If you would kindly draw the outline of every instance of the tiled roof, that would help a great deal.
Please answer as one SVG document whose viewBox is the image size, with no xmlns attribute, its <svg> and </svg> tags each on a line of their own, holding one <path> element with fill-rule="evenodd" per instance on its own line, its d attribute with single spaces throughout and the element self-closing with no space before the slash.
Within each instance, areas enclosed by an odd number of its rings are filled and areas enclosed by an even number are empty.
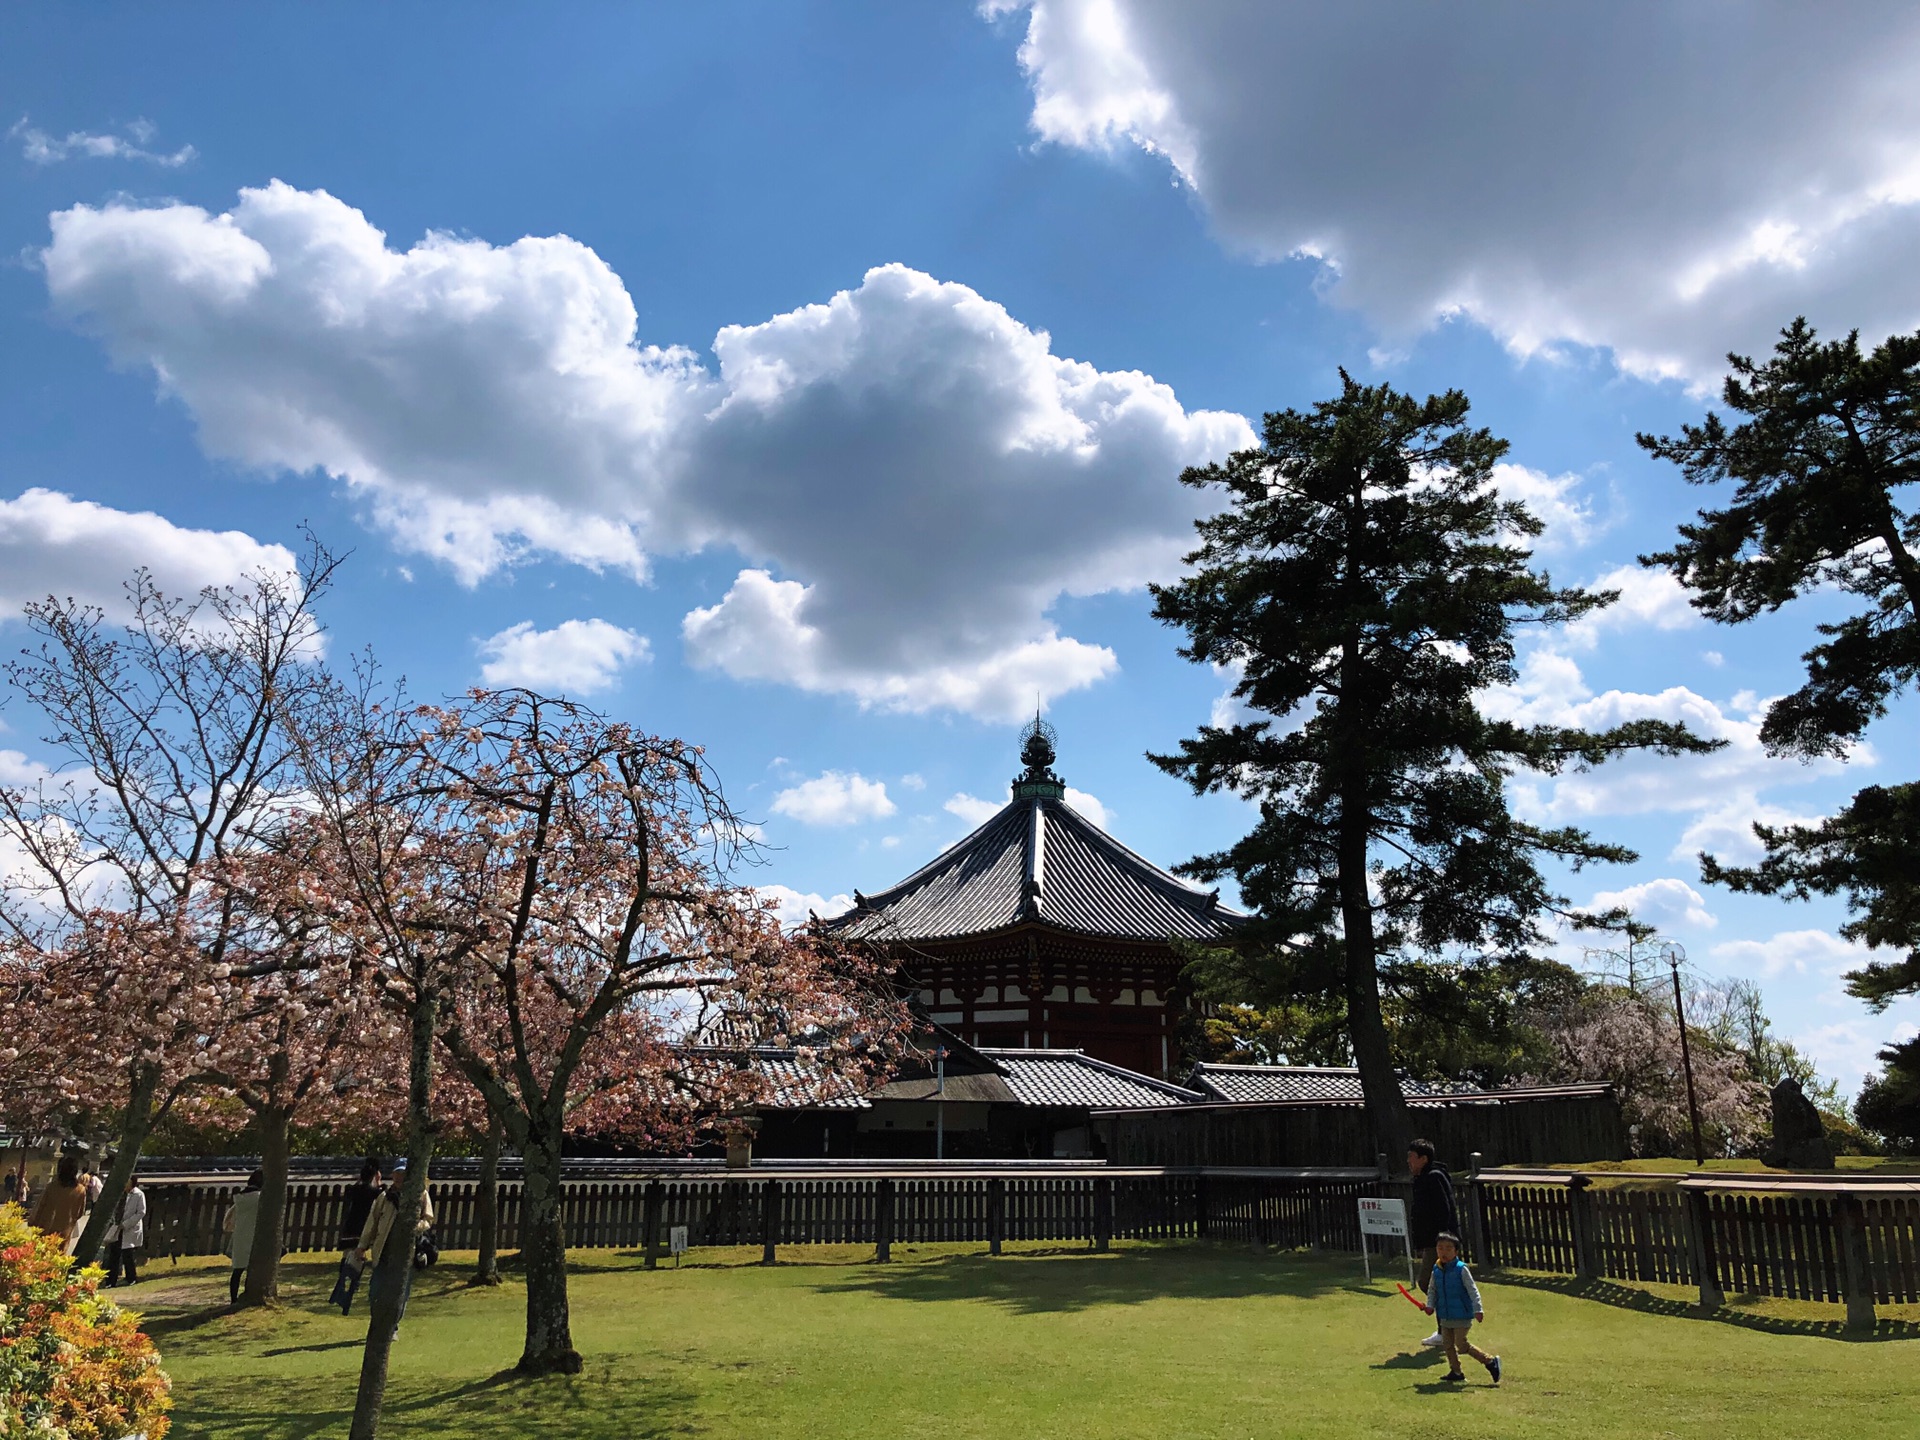
<svg viewBox="0 0 1920 1440">
<path fill-rule="evenodd" d="M 1263 1102 L 1304 1100 L 1361 1100 L 1363 1096 L 1358 1068 L 1200 1063 L 1187 1075 L 1187 1083 L 1212 1099 L 1234 1102 Z M 1401 1089 L 1406 1096 L 1479 1093 L 1477 1087 L 1431 1084 L 1401 1077 Z"/>
<path fill-rule="evenodd" d="M 697 1074 L 704 1068 L 712 1070 L 745 1063 L 760 1075 L 768 1088 L 764 1105 L 777 1109 L 868 1109 L 869 1102 L 846 1079 L 824 1073 L 818 1065 L 804 1059 L 794 1050 L 769 1047 L 744 1049 L 691 1046 L 682 1051 L 688 1070 Z"/>
<path fill-rule="evenodd" d="M 876 895 L 858 897 L 855 909 L 829 923 L 844 938 L 889 942 L 909 942 L 981 934 L 1032 921 L 1093 935 L 1153 941 L 1217 939 L 1226 935 L 1245 917 L 1218 902 L 1217 893 L 1193 887 L 1125 847 L 1053 795 L 1016 797 L 986 823 L 900 883 Z"/>
<path fill-rule="evenodd" d="M 1035 1106 L 1143 1107 L 1170 1107 L 1203 1102 L 1207 1096 L 1094 1058 L 1078 1050 L 1053 1050 L 982 1048 L 1003 1071 L 1016 1103 Z"/>
</svg>

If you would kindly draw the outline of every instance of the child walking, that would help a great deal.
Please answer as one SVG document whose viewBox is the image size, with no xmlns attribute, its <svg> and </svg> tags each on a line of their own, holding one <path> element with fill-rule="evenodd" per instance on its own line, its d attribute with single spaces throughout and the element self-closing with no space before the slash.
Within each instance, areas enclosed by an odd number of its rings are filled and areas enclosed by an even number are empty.
<svg viewBox="0 0 1920 1440">
<path fill-rule="evenodd" d="M 1467 1338 L 1471 1325 L 1484 1319 L 1481 1297 L 1469 1268 L 1459 1257 L 1460 1240 L 1456 1235 L 1443 1232 L 1436 1238 L 1436 1257 L 1427 1292 L 1426 1312 L 1436 1318 L 1449 1366 L 1446 1381 L 1464 1382 L 1459 1356 L 1462 1350 L 1486 1366 L 1494 1386 L 1500 1384 L 1502 1373 L 1501 1357 L 1483 1352 Z"/>
</svg>

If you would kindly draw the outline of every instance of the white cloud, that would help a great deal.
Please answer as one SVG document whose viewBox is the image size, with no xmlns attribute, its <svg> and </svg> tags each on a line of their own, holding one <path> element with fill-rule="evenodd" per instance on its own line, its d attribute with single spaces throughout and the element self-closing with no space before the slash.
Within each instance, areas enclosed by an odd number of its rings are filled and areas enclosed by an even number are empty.
<svg viewBox="0 0 1920 1440">
<path fill-rule="evenodd" d="M 7 138 L 21 140 L 23 158 L 33 164 L 46 166 L 77 158 L 137 160 L 168 168 L 179 168 L 195 158 L 198 153 L 191 144 L 171 152 L 157 152 L 146 148 L 158 134 L 150 122 L 138 119 L 125 127 L 132 140 L 106 133 L 72 132 L 60 138 L 30 125 L 24 117 L 8 130 Z"/>
<path fill-rule="evenodd" d="M 1670 857 L 1674 859 L 1690 859 L 1703 852 L 1714 856 L 1726 864 L 1752 864 L 1762 858 L 1764 851 L 1752 828 L 1756 823 L 1774 826 L 1817 824 L 1821 817 L 1761 803 L 1750 793 L 1741 793 L 1726 803 L 1697 816 L 1683 832 Z"/>
<path fill-rule="evenodd" d="M 179 597 L 197 596 L 204 588 L 234 585 L 262 575 L 290 576 L 297 568 L 293 554 L 282 545 L 262 543 L 241 532 L 181 528 L 155 513 L 123 511 L 36 487 L 11 500 L 0 500 L 0 622 L 17 615 L 24 605 L 53 596 L 100 608 L 110 620 L 123 620 L 130 614 L 125 585 L 144 566 L 164 593 Z"/>
<path fill-rule="evenodd" d="M 1503 499 L 1522 501 L 1546 529 L 1528 543 L 1537 554 L 1547 555 L 1580 549 L 1589 543 L 1604 527 L 1595 514 L 1591 500 L 1584 492 L 1586 484 L 1584 477 L 1570 472 L 1551 477 L 1544 472 L 1511 462 L 1495 465 L 1492 483 Z"/>
<path fill-rule="evenodd" d="M 1620 598 L 1611 605 L 1568 626 L 1563 633 L 1565 644 L 1590 650 L 1604 633 L 1639 628 L 1670 632 L 1705 624 L 1702 614 L 1691 605 L 1686 591 L 1670 572 L 1631 565 L 1612 568 L 1584 587 L 1593 591 L 1616 590 Z"/>
<path fill-rule="evenodd" d="M 899 777 L 898 783 L 902 789 L 915 792 L 925 791 L 926 782 L 923 776 L 917 773 L 909 773 Z"/>
<path fill-rule="evenodd" d="M 1712 929 L 1719 921 L 1706 907 L 1706 899 L 1685 882 L 1675 878 L 1661 878 L 1622 889 L 1596 893 L 1584 908 L 1598 914 L 1618 908 L 1627 910 L 1638 920 L 1663 931 Z"/>
<path fill-rule="evenodd" d="M 1113 671 L 1112 652 L 1060 634 L 1047 614 L 1060 597 L 1126 590 L 1175 572 L 1201 499 L 1173 482 L 1181 469 L 1253 441 L 1242 416 L 1185 410 L 1169 388 L 1138 372 L 1108 372 L 1053 354 L 1050 339 L 975 292 L 894 264 L 869 271 L 857 289 L 712 339 L 717 375 L 685 348 L 642 344 L 628 289 L 591 249 L 563 235 L 492 244 L 435 233 L 400 251 L 359 212 L 330 196 L 273 182 L 218 216 L 188 205 L 77 207 L 55 214 L 43 265 L 55 308 L 101 336 L 116 364 L 146 369 L 192 412 L 207 453 L 264 471 L 321 472 L 343 481 L 399 545 L 436 557 L 468 584 L 535 552 L 645 578 L 649 555 L 727 546 L 748 562 L 723 598 L 686 616 L 683 632 L 693 663 L 895 709 L 955 708 L 1006 720 Z"/>
<path fill-rule="evenodd" d="M 970 825 L 977 826 L 986 823 L 1004 807 L 1005 800 L 996 801 L 973 796 L 965 792 L 958 792 L 944 803 L 943 808 Z"/>
<path fill-rule="evenodd" d="M 887 793 L 884 782 L 869 780 L 856 773 L 828 770 L 819 776 L 779 792 L 772 804 L 772 810 L 811 825 L 828 826 L 846 826 L 886 817 L 895 813 L 896 806 Z"/>
<path fill-rule="evenodd" d="M 1485 693 L 1481 701 L 1488 714 L 1525 723 L 1547 723 L 1601 731 L 1639 718 L 1684 722 L 1696 735 L 1728 742 L 1723 749 L 1703 755 L 1668 758 L 1641 753 L 1618 758 L 1592 771 L 1518 780 L 1510 786 L 1517 812 L 1530 820 L 1583 823 L 1597 816 L 1689 812 L 1728 814 L 1755 806 L 1758 794 L 1768 787 L 1806 783 L 1875 764 L 1878 759 L 1870 745 L 1857 745 L 1845 762 L 1829 758 L 1806 762 L 1769 756 L 1759 738 L 1763 708 L 1758 698 L 1742 692 L 1725 707 L 1687 687 L 1674 685 L 1654 694 L 1613 689 L 1597 696 L 1588 688 L 1576 660 L 1555 651 L 1541 648 L 1524 658 L 1517 686 Z"/>
<path fill-rule="evenodd" d="M 1877 1053 L 1882 1049 L 1912 1037 L 1920 1027 L 1914 1019 L 1886 1015 L 1867 1021 L 1842 1021 L 1789 1033 L 1788 1037 L 1804 1053 L 1816 1060 L 1820 1073 L 1837 1078 L 1848 1092 L 1856 1091 L 1867 1075 L 1878 1072 L 1882 1064 Z"/>
<path fill-rule="evenodd" d="M 1721 965 L 1744 974 L 1772 977 L 1787 973 L 1836 977 L 1865 963 L 1872 955 L 1867 947 L 1850 942 L 1821 929 L 1804 929 L 1777 933 L 1765 940 L 1734 940 L 1715 945 L 1709 954 Z"/>
<path fill-rule="evenodd" d="M 1128 143 L 1162 156 L 1197 192 L 1226 243 L 1262 258 L 1302 257 L 1322 265 L 1325 294 L 1371 318 L 1389 349 L 1448 316 L 1471 316 L 1522 356 L 1572 344 L 1608 346 L 1629 372 L 1711 384 L 1728 349 L 1765 350 L 1778 326 L 1799 312 L 1836 335 L 1857 324 L 1873 339 L 1920 321 L 1920 134 L 1920 11 L 1868 6 L 1450 7 L 1400 0 L 1325 6 L 1154 4 L 1143 0 L 1033 0 L 1019 59 L 1033 86 L 1032 127 L 1043 140 L 1103 153 Z M 1022 8 L 1013 0 L 991 0 L 989 14 Z"/>
<path fill-rule="evenodd" d="M 526 688 L 550 694 L 593 694 L 616 685 L 621 669 L 650 658 L 650 645 L 645 637 L 601 619 L 568 620 L 549 630 L 539 631 L 531 621 L 522 621 L 480 642 L 479 649 L 483 659 L 482 678 L 488 686 Z"/>
<path fill-rule="evenodd" d="M 806 924 L 811 914 L 823 919 L 829 919 L 851 909 L 854 902 L 850 895 L 836 894 L 829 898 L 814 892 L 801 892 L 782 883 L 754 887 L 759 899 L 774 904 L 776 917 L 784 928 L 792 928 Z"/>
<path fill-rule="evenodd" d="M 999 800 L 981 799 L 965 792 L 956 793 L 944 803 L 943 808 L 968 824 L 976 826 L 983 824 L 1003 809 L 1011 795 L 1011 786 L 1007 794 Z M 1111 813 L 1099 799 L 1090 793 L 1068 786 L 1065 790 L 1065 802 L 1073 809 L 1102 829 L 1110 828 Z"/>
</svg>

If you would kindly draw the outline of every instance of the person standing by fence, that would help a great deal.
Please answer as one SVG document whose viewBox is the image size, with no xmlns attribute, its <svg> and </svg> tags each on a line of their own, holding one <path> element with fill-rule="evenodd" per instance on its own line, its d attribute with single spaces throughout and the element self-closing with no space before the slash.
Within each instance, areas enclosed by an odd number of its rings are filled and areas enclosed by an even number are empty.
<svg viewBox="0 0 1920 1440">
<path fill-rule="evenodd" d="M 342 1254 L 330 1303 L 338 1305 L 343 1316 L 348 1315 L 364 1268 L 360 1253 L 361 1243 L 373 1205 L 381 1196 L 382 1173 L 379 1161 L 369 1156 L 363 1164 L 359 1180 L 344 1197 L 340 1239 Z"/>
<path fill-rule="evenodd" d="M 231 1304 L 237 1307 L 238 1301 L 253 1243 L 264 1176 L 259 1169 L 249 1175 L 242 1193 L 235 1196 L 224 1223 L 231 1262 L 229 1287 Z"/>
<path fill-rule="evenodd" d="M 113 1223 L 106 1235 L 107 1271 L 106 1285 L 110 1288 L 123 1284 L 132 1285 L 138 1283 L 137 1266 L 144 1241 L 149 1199 L 135 1174 L 130 1180 Z"/>
<path fill-rule="evenodd" d="M 421 1193 L 421 1209 L 411 1236 L 394 1237 L 394 1231 L 399 1211 L 399 1195 L 405 1179 L 405 1161 L 396 1162 L 394 1176 L 371 1208 L 359 1253 L 363 1266 L 373 1269 L 371 1300 L 377 1305 L 380 1297 L 381 1275 L 378 1265 L 388 1243 L 404 1243 L 411 1250 L 414 1241 L 432 1228 L 434 1213 L 430 1190 L 424 1186 Z M 403 1267 L 398 1314 L 403 1319 L 410 1292 L 414 1261 L 410 1253 L 408 1263 Z"/>
<path fill-rule="evenodd" d="M 45 1233 L 60 1237 L 70 1254 L 85 1221 L 89 1203 L 89 1193 L 80 1171 L 79 1155 L 71 1151 L 61 1155 L 54 1178 L 50 1181 L 34 1206 L 28 1223 Z"/>
<path fill-rule="evenodd" d="M 1438 1239 L 1444 1233 L 1457 1233 L 1459 1228 L 1454 1193 L 1448 1168 L 1436 1160 L 1435 1146 L 1428 1139 L 1416 1139 L 1408 1146 L 1407 1161 L 1412 1177 L 1412 1200 L 1409 1219 L 1409 1238 L 1416 1255 L 1416 1284 L 1424 1292 L 1428 1287 L 1436 1258 Z M 1437 1329 L 1421 1343 L 1428 1348 L 1441 1348 L 1445 1342 L 1442 1328 Z"/>
</svg>

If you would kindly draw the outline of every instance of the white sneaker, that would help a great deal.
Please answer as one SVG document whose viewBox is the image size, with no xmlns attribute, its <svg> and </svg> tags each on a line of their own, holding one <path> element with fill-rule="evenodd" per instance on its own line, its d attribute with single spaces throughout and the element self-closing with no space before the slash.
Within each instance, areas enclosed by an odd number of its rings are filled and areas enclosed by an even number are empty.
<svg viewBox="0 0 1920 1440">
<path fill-rule="evenodd" d="M 1437 1328 L 1435 1332 L 1420 1342 L 1424 1348 L 1440 1348 L 1444 1347 L 1444 1340 L 1440 1332 Z"/>
</svg>

